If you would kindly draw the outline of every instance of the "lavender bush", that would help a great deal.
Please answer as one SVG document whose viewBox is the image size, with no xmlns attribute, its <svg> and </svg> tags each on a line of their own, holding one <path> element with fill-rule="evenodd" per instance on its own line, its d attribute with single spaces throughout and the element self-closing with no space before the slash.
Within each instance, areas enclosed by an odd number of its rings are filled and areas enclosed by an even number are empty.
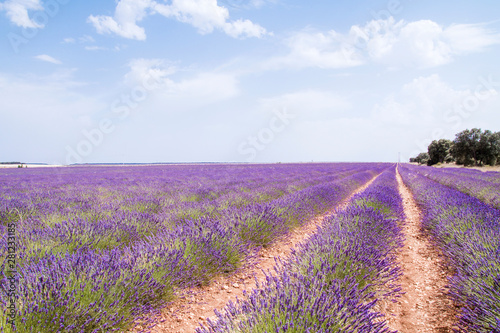
<svg viewBox="0 0 500 333">
<path fill-rule="evenodd" d="M 413 172 L 417 172 L 439 183 L 456 189 L 471 196 L 475 197 L 488 204 L 498 209 L 500 208 L 500 177 L 498 176 L 498 172 L 483 174 L 481 171 L 464 169 L 440 169 L 429 167 L 424 167 L 408 166 Z"/>
<path fill-rule="evenodd" d="M 207 283 L 217 274 L 234 272 L 251 252 L 262 246 L 266 246 L 315 215 L 330 209 L 387 166 L 383 164 L 309 164 L 297 165 L 103 167 L 75 167 L 54 169 L 0 170 L 0 255 L 2 262 L 0 269 L 0 308 L 0 325 L 5 332 L 104 332 L 126 330 L 138 319 L 174 299 L 177 292 L 191 286 Z M 8 274 L 7 261 L 8 223 L 16 224 L 16 259 L 18 275 L 12 277 Z M 15 328 L 6 322 L 9 300 L 6 294 L 9 278 L 14 278 L 18 296 Z"/>
<path fill-rule="evenodd" d="M 395 281 L 400 272 L 395 260 L 395 249 L 402 245 L 402 233 L 398 224 L 404 216 L 402 205 L 398 192 L 394 168 L 383 173 L 366 191 L 354 197 L 349 206 L 326 219 L 325 224 L 316 234 L 294 251 L 291 261 L 276 265 L 275 275 L 268 274 L 265 282 L 249 293 L 248 299 L 232 303 L 222 313 L 218 313 L 218 319 L 198 328 L 197 333 L 239 332 L 243 333 L 288 332 L 390 332 L 379 314 L 373 308 L 378 299 L 397 296 L 399 288 Z"/>
<path fill-rule="evenodd" d="M 500 332 L 500 211 L 478 200 L 453 188 L 440 184 L 405 166 L 400 168 L 403 179 L 408 184 L 424 213 L 423 222 L 425 227 L 431 231 L 435 242 L 441 248 L 456 272 L 450 279 L 450 288 L 457 305 L 462 306 L 459 323 L 459 332 Z"/>
</svg>

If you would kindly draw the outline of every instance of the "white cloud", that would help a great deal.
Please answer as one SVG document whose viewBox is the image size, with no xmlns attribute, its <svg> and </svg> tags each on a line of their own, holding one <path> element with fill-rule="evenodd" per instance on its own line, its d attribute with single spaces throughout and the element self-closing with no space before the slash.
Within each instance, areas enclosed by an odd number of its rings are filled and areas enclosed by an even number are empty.
<svg viewBox="0 0 500 333">
<path fill-rule="evenodd" d="M 88 21 L 94 25 L 98 33 L 104 34 L 105 33 L 114 33 L 125 38 L 141 40 L 145 40 L 146 36 L 144 28 L 138 26 L 137 23 L 141 21 L 146 16 L 149 9 L 154 2 L 150 0 L 120 0 L 116 7 L 114 17 L 98 15 L 100 16 L 89 16 Z"/>
<path fill-rule="evenodd" d="M 96 46 L 85 46 L 85 50 L 90 51 L 94 51 L 107 50 L 107 48 L 106 47 Z"/>
<path fill-rule="evenodd" d="M 353 97 L 349 98 L 327 91 L 301 91 L 273 97 L 262 101 L 265 110 L 279 109 L 284 106 L 292 114 L 296 116 L 280 137 L 257 156 L 257 161 L 275 161 L 289 155 L 301 161 L 319 160 L 356 161 L 370 160 L 397 161 L 399 151 L 404 159 L 426 149 L 427 145 L 434 139 L 445 138 L 453 138 L 454 134 L 463 129 L 475 127 L 489 128 L 500 119 L 497 113 L 500 98 L 497 92 L 488 90 L 488 86 L 484 84 L 478 93 L 483 100 L 477 99 L 475 89 L 454 87 L 441 79 L 438 75 L 430 75 L 416 78 L 375 104 L 369 112 L 362 111 Z M 474 106 L 474 100 L 480 104 Z"/>
<path fill-rule="evenodd" d="M 373 157 L 374 145 L 379 144 L 382 140 L 383 131 L 372 122 L 366 118 L 346 117 L 339 117 L 339 118 L 321 121 L 307 121 L 298 123 L 296 132 L 290 136 L 297 138 L 294 147 L 290 151 L 289 156 L 298 156 L 301 161 L 340 161 L 344 162 L 349 161 L 367 161 L 374 160 L 381 161 L 386 160 L 385 156 L 381 156 Z M 385 146 L 380 150 L 384 153 L 389 149 Z"/>
<path fill-rule="evenodd" d="M 203 34 L 210 33 L 217 27 L 222 27 L 225 23 L 229 16 L 229 12 L 226 8 L 218 6 L 216 0 L 173 0 L 171 5 L 157 4 L 155 6 L 155 11 L 166 17 L 173 17 L 182 22 L 187 23 L 197 28 L 199 32 Z"/>
<path fill-rule="evenodd" d="M 368 37 L 366 48 L 369 56 L 373 61 L 382 63 L 390 67 L 402 67 L 415 66 L 421 68 L 435 67 L 449 63 L 457 56 L 483 51 L 486 47 L 500 43 L 500 34 L 490 31 L 479 25 L 465 24 L 443 27 L 430 20 L 424 20 L 406 23 L 402 21 L 396 23 L 392 20 L 383 22 L 379 21 L 373 21 L 367 26 L 361 29 Z"/>
<path fill-rule="evenodd" d="M 264 66 L 273 69 L 285 67 L 298 68 L 312 67 L 325 68 L 341 68 L 361 65 L 364 61 L 359 55 L 353 54 L 342 44 L 342 36 L 334 31 L 326 32 L 328 33 L 303 31 L 295 34 L 285 41 L 289 49 L 289 54 L 283 57 L 277 57 L 270 60 Z"/>
<path fill-rule="evenodd" d="M 280 68 L 284 67 L 299 68 L 309 67 L 328 68 L 339 68 L 357 66 L 370 62 L 382 64 L 390 68 L 414 67 L 421 68 L 435 67 L 449 63 L 459 56 L 475 52 L 480 52 L 489 46 L 500 44 L 500 34 L 487 29 L 483 25 L 465 24 L 456 24 L 448 27 L 444 27 L 430 20 L 423 20 L 412 22 L 396 21 L 391 17 L 386 20 L 373 20 L 362 26 L 355 25 L 351 27 L 348 33 L 343 34 L 333 30 L 328 32 L 306 31 L 297 32 L 285 42 L 289 49 L 288 55 L 272 59 L 265 65 L 269 68 Z"/>
<path fill-rule="evenodd" d="M 45 54 L 41 54 L 43 55 L 39 55 L 35 56 L 36 59 L 47 62 L 55 64 L 62 64 L 62 62 L 61 61 L 50 56 Z"/>
<path fill-rule="evenodd" d="M 279 0 L 219 0 L 218 2 L 225 7 L 237 9 L 259 8 L 260 8 L 269 3 L 272 4 L 278 3 Z"/>
<path fill-rule="evenodd" d="M 79 38 L 79 40 L 80 43 L 94 43 L 95 41 L 95 40 L 92 36 L 86 35 L 85 35 Z"/>
<path fill-rule="evenodd" d="M 333 117 L 337 117 L 352 107 L 351 103 L 346 98 L 327 91 L 307 90 L 303 91 L 289 93 L 269 98 L 261 99 L 260 104 L 264 110 L 279 110 L 286 109 L 295 114 L 300 116 L 303 120 L 308 119 L 325 119 Z"/>
<path fill-rule="evenodd" d="M 64 38 L 63 41 L 64 43 L 73 44 L 77 42 L 77 41 L 82 44 L 90 43 L 94 43 L 95 41 L 95 39 L 91 36 L 87 35 L 83 35 L 77 39 L 71 37 L 72 38 Z"/>
<path fill-rule="evenodd" d="M 157 82 L 161 83 L 168 79 L 168 77 L 176 72 L 177 68 L 173 65 L 168 63 L 162 59 L 152 59 L 138 58 L 130 61 L 128 65 L 130 70 L 125 76 L 125 83 L 131 86 L 135 85 L 140 84 L 149 78 L 153 78 Z"/>
<path fill-rule="evenodd" d="M 231 22 L 227 22 L 222 26 L 222 30 L 228 35 L 234 38 L 256 37 L 259 38 L 267 34 L 266 29 L 265 29 L 259 25 L 253 23 L 249 20 L 240 20 L 235 21 Z"/>
<path fill-rule="evenodd" d="M 444 30 L 443 34 L 445 39 L 450 40 L 452 47 L 455 53 L 462 52 L 464 53 L 481 51 L 490 45 L 499 44 L 500 42 L 500 34 L 494 31 L 486 29 L 484 25 L 476 24 L 455 24 Z"/>
<path fill-rule="evenodd" d="M 194 77 L 182 80 L 170 86 L 166 96 L 185 101 L 188 104 L 206 105 L 232 98 L 239 94 L 238 81 L 235 76 L 229 73 L 222 73 L 206 72 L 204 73 L 199 73 Z"/>
<path fill-rule="evenodd" d="M 13 76 L 0 73 L 0 87 L 4 94 L 2 98 L 0 116 L 2 120 L 0 124 L 0 140 L 5 141 L 15 137 L 16 145 L 1 145 L 0 150 L 0 155 L 10 158 L 31 162 L 54 162 L 65 163 L 65 146 L 71 144 L 81 137 L 81 130 L 87 126 L 89 117 L 93 117 L 95 113 L 106 109 L 109 105 L 98 100 L 94 96 L 81 94 L 73 89 L 82 85 L 82 83 L 73 81 L 73 71 L 58 71 L 48 76 L 22 75 Z"/>
<path fill-rule="evenodd" d="M 173 0 L 171 5 L 156 4 L 155 9 L 157 12 L 166 17 L 173 17 L 182 22 L 187 23 L 197 28 L 200 33 L 204 34 L 213 32 L 215 28 L 223 31 L 230 36 L 235 38 L 244 37 L 261 37 L 266 34 L 266 30 L 262 27 L 253 23 L 248 20 L 240 20 L 229 22 L 229 11 L 224 7 L 218 6 L 217 0 Z"/>
<path fill-rule="evenodd" d="M 144 29 L 136 24 L 147 16 L 158 13 L 168 18 L 173 18 L 181 22 L 189 24 L 196 28 L 202 34 L 212 33 L 216 29 L 223 31 L 230 36 L 235 38 L 254 37 L 260 38 L 266 34 L 266 30 L 262 27 L 248 20 L 243 20 L 229 21 L 229 11 L 224 7 L 218 6 L 217 0 L 173 0 L 170 5 L 158 3 L 152 0 L 120 0 L 117 5 L 115 12 L 114 17 L 106 16 L 89 16 L 88 21 L 93 24 L 98 33 L 114 33 L 125 38 L 140 40 L 145 40 L 147 36 Z"/>
<path fill-rule="evenodd" d="M 250 158 L 255 158 L 254 162 L 287 161 L 333 160 L 337 158 L 343 158 L 339 151 L 346 146 L 352 147 L 346 144 L 345 138 L 338 133 L 347 131 L 341 124 L 343 117 L 348 116 L 352 108 L 351 101 L 344 96 L 327 90 L 301 90 L 261 99 L 256 107 L 250 107 L 248 118 L 244 121 L 246 129 L 234 136 L 241 139 L 235 141 L 239 155 L 233 159 L 244 161 Z M 273 132 L 271 141 L 258 148 L 250 141 L 252 137 L 259 138 L 259 133 L 270 130 L 273 126 L 278 126 Z M 343 144 L 334 144 L 341 141 Z M 254 112 L 259 109 L 259 113 Z M 278 123 L 274 122 L 278 119 Z"/>
<path fill-rule="evenodd" d="M 457 89 L 445 82 L 437 75 L 431 75 L 426 77 L 420 77 L 405 85 L 397 92 L 389 96 L 382 102 L 375 105 L 371 113 L 371 120 L 380 130 L 399 134 L 402 140 L 407 142 L 405 146 L 407 157 L 414 156 L 420 152 L 425 151 L 432 140 L 443 138 L 453 138 L 454 134 L 466 128 L 478 127 L 489 128 L 500 121 L 497 113 L 499 100 L 497 91 L 482 83 L 485 79 L 478 78 L 478 84 L 473 84 L 474 89 L 465 88 Z"/>
<path fill-rule="evenodd" d="M 239 94 L 238 81 L 235 75 L 231 73 L 209 72 L 200 72 L 193 76 L 174 80 L 172 76 L 179 73 L 177 67 L 161 59 L 134 59 L 129 64 L 130 69 L 124 78 L 127 85 L 131 87 L 143 86 L 145 81 L 155 87 L 151 93 L 151 103 L 157 105 L 152 109 L 171 111 L 174 109 L 188 109 L 202 106 L 229 99 Z"/>
<path fill-rule="evenodd" d="M 447 83 L 443 82 L 439 76 L 434 74 L 430 76 L 417 78 L 402 87 L 400 91 L 387 97 L 383 103 L 375 105 L 373 112 L 373 117 L 383 122 L 397 125 L 414 126 L 425 124 L 426 126 L 438 123 L 443 119 L 443 115 L 447 112 L 454 109 L 454 105 L 458 105 L 470 94 L 470 90 L 457 90 L 450 87 Z"/>
<path fill-rule="evenodd" d="M 40 0 L 8 0 L 0 4 L 0 10 L 5 10 L 11 22 L 21 27 L 26 28 L 43 28 L 43 25 L 37 23 L 30 18 L 28 12 L 30 10 L 37 11 L 44 10 Z"/>
<path fill-rule="evenodd" d="M 63 43 L 70 44 L 74 44 L 78 42 L 80 44 L 87 44 L 84 47 L 85 50 L 90 51 L 108 50 L 108 48 L 106 47 L 94 45 L 87 45 L 92 44 L 96 42 L 94 38 L 88 35 L 84 35 L 78 38 L 65 38 L 63 39 Z"/>
<path fill-rule="evenodd" d="M 478 84 L 473 84 L 474 89 L 465 88 L 457 89 L 445 82 L 437 75 L 433 75 L 426 77 L 420 77 L 405 85 L 396 93 L 389 96 L 381 103 L 374 106 L 371 115 L 372 120 L 379 128 L 387 131 L 400 133 L 401 139 L 407 142 L 405 149 L 408 156 L 414 156 L 420 152 L 425 151 L 432 140 L 444 138 L 452 139 L 456 133 L 466 128 L 481 127 L 496 130 L 493 124 L 497 124 L 500 120 L 497 113 L 498 107 L 498 92 L 481 83 L 483 79 L 478 78 Z"/>
</svg>

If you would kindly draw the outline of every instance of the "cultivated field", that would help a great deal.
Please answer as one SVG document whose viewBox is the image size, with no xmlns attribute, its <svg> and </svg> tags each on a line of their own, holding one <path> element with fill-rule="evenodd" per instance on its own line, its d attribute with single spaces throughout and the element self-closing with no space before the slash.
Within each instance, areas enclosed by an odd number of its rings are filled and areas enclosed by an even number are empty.
<svg viewBox="0 0 500 333">
<path fill-rule="evenodd" d="M 377 163 L 340 163 L 332 164 L 219 165 L 187 165 L 116 167 L 77 167 L 0 170 L 0 250 L 1 262 L 0 325 L 3 332 L 89 332 L 136 331 L 213 333 L 222 332 L 388 332 L 395 329 L 404 332 L 491 332 L 500 332 L 500 177 L 498 173 L 459 169 L 446 169 Z M 406 260 L 421 253 L 427 253 L 422 260 Z"/>
</svg>

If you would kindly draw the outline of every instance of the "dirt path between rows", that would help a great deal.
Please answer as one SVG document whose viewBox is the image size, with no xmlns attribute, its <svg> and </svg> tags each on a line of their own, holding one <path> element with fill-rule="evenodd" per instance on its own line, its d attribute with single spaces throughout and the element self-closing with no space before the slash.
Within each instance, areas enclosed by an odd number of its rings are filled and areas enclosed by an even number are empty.
<svg viewBox="0 0 500 333">
<path fill-rule="evenodd" d="M 193 333 L 200 323 L 205 323 L 208 317 L 214 321 L 215 317 L 214 309 L 221 311 L 229 301 L 234 301 L 238 298 L 242 300 L 244 291 L 250 292 L 256 285 L 256 280 L 262 283 L 265 279 L 264 272 L 271 271 L 275 265 L 277 257 L 286 260 L 292 249 L 315 233 L 318 227 L 320 227 L 325 217 L 331 215 L 334 211 L 345 207 L 354 195 L 366 189 L 378 176 L 378 174 L 358 189 L 340 204 L 330 211 L 313 219 L 303 226 L 292 231 L 286 238 L 279 240 L 268 248 L 261 249 L 252 260 L 246 263 L 244 267 L 232 276 L 220 276 L 207 287 L 195 288 L 166 308 L 161 310 L 161 322 L 154 327 L 146 330 L 153 333 Z"/>
<path fill-rule="evenodd" d="M 406 333 L 419 332 L 453 332 L 453 327 L 457 313 L 453 303 L 447 295 L 447 276 L 453 274 L 446 265 L 443 257 L 439 250 L 430 243 L 429 236 L 421 227 L 421 212 L 408 188 L 404 184 L 398 171 L 397 177 L 405 211 L 407 218 L 402 228 L 406 238 L 404 246 L 398 254 L 398 259 L 404 272 L 400 279 L 402 290 L 405 294 L 400 297 L 396 303 L 387 303 L 382 306 L 382 312 L 388 314 L 386 318 L 391 329 Z"/>
</svg>

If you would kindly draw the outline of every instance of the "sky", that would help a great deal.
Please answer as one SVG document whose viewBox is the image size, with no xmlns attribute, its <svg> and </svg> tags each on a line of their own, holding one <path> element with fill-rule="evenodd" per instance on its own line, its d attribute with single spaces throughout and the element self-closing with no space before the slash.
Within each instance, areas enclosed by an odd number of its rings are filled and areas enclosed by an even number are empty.
<svg viewBox="0 0 500 333">
<path fill-rule="evenodd" d="M 475 127 L 500 132 L 500 2 L 493 0 L 472 1 L 388 0 L 333 1 L 261 0 L 2 0 L 0 4 L 0 161 L 59 164 L 90 163 L 217 162 L 270 162 L 371 161 L 392 162 L 403 161 L 425 150 L 432 139 L 453 139 L 456 132 Z"/>
</svg>

